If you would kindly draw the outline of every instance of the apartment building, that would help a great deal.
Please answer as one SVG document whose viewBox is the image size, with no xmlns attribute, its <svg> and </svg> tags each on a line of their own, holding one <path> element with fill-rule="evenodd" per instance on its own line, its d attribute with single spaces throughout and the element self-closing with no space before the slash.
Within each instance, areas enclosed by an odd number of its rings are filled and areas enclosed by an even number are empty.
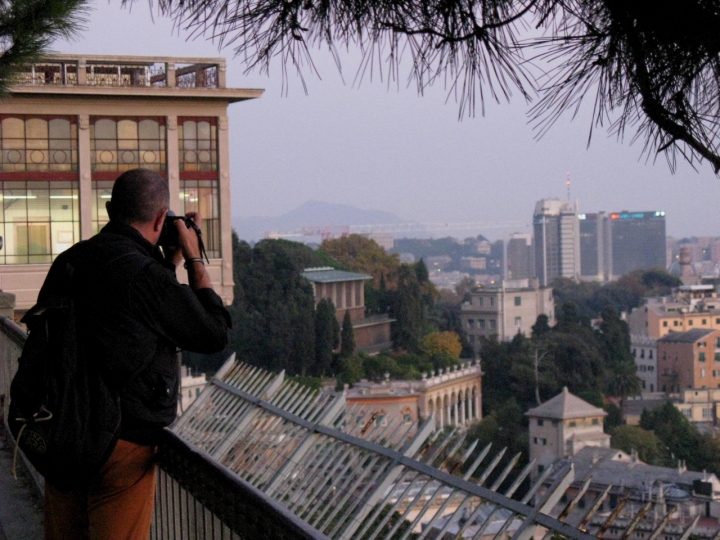
<svg viewBox="0 0 720 540">
<path fill-rule="evenodd" d="M 657 391 L 658 387 L 657 352 L 657 340 L 646 336 L 639 336 L 631 335 L 631 352 L 637 368 L 637 376 L 642 380 L 642 389 L 643 393 L 653 393 Z"/>
<path fill-rule="evenodd" d="M 555 310 L 552 287 L 539 287 L 537 279 L 529 280 L 506 280 L 496 287 L 480 287 L 470 292 L 470 300 L 463 303 L 461 307 L 461 316 L 462 326 L 470 343 L 477 353 L 480 349 L 481 338 L 496 335 L 500 341 L 511 340 L 518 332 L 530 336 L 538 315 L 547 314 L 551 327 L 555 322 L 554 314 Z"/>
<path fill-rule="evenodd" d="M 696 328 L 683 332 L 673 332 L 657 339 L 658 372 L 658 384 L 661 391 L 671 393 L 677 393 L 690 389 L 703 389 L 720 388 L 720 330 Z"/>
</svg>

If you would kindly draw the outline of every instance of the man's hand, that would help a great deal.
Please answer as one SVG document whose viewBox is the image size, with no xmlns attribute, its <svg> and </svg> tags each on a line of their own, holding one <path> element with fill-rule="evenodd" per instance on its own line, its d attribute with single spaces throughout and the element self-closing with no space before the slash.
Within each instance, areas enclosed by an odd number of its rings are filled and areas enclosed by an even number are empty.
<svg viewBox="0 0 720 540">
<path fill-rule="evenodd" d="M 179 242 L 182 254 L 186 261 L 185 266 L 188 272 L 188 276 L 190 287 L 194 290 L 212 287 L 209 276 L 202 261 L 202 255 L 199 246 L 199 239 L 195 230 L 188 228 L 183 220 L 176 220 L 175 225 L 178 231 Z M 194 212 L 186 213 L 186 217 L 192 218 L 198 228 L 201 228 L 202 222 L 201 214 Z"/>
<path fill-rule="evenodd" d="M 177 219 L 174 224 L 177 228 L 180 247 L 182 251 L 183 256 L 186 260 L 194 258 L 201 258 L 201 254 L 199 246 L 199 240 L 196 232 L 192 229 L 187 227 L 184 221 L 180 219 Z M 189 212 L 185 215 L 193 220 L 199 229 L 202 227 L 202 218 L 200 214 L 196 212 Z"/>
</svg>

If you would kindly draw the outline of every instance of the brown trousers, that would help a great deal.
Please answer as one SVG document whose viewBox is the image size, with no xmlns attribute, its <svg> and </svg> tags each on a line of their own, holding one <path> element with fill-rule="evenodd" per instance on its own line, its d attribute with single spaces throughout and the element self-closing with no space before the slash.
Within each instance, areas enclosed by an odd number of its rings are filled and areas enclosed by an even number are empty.
<svg viewBox="0 0 720 540">
<path fill-rule="evenodd" d="M 47 483 L 45 487 L 45 540 L 148 540 L 153 511 L 156 476 L 155 448 L 119 440 L 107 463 L 103 466 L 98 481 L 87 490 L 65 493 L 60 492 Z"/>
</svg>

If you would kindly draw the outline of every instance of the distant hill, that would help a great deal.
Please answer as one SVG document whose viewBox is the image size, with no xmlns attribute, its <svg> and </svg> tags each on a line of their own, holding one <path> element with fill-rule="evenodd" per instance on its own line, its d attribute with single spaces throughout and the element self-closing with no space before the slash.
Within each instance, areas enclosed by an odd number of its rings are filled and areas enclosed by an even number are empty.
<svg viewBox="0 0 720 540">
<path fill-rule="evenodd" d="M 394 213 L 377 210 L 366 210 L 349 205 L 335 204 L 318 201 L 308 201 L 299 207 L 280 216 L 237 218 L 233 220 L 233 226 L 241 239 L 249 241 L 261 240 L 268 231 L 286 232 L 295 231 L 305 227 L 312 227 L 398 223 L 403 222 Z"/>
</svg>

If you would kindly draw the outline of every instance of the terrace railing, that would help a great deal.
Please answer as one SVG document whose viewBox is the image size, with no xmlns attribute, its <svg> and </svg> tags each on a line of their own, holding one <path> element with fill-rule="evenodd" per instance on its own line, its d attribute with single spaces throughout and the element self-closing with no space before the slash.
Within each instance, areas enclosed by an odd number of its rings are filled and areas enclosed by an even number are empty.
<svg viewBox="0 0 720 540">
<path fill-rule="evenodd" d="M 118 87 L 151 87 L 155 86 L 191 88 L 225 88 L 225 60 L 221 58 L 210 61 L 206 59 L 102 56 L 48 55 L 43 62 L 27 66 L 16 75 L 15 85 L 32 85 Z"/>
<path fill-rule="evenodd" d="M 720 538 L 719 531 L 699 526 L 699 516 L 687 522 L 673 521 L 674 509 L 663 500 L 631 501 L 629 491 L 610 511 L 602 510 L 613 486 L 601 492 L 591 490 L 592 477 L 576 483 L 572 466 L 548 467 L 536 478 L 531 478 L 532 462 L 518 471 L 519 454 L 503 462 L 504 450 L 491 456 L 489 446 L 479 449 L 477 441 L 467 441 L 467 431 L 436 430 L 432 417 L 416 424 L 404 423 L 402 418 L 387 421 L 358 407 L 348 407 L 344 393 L 316 392 L 276 375 L 230 359 L 171 430 L 165 430 L 161 456 L 152 539 L 263 539 L 267 538 L 400 539 L 552 539 L 632 538 L 685 540 L 693 533 L 700 538 Z M 7 319 L 0 321 L 0 396 L 6 408 L 9 384 L 24 336 L 22 329 Z"/>
</svg>

